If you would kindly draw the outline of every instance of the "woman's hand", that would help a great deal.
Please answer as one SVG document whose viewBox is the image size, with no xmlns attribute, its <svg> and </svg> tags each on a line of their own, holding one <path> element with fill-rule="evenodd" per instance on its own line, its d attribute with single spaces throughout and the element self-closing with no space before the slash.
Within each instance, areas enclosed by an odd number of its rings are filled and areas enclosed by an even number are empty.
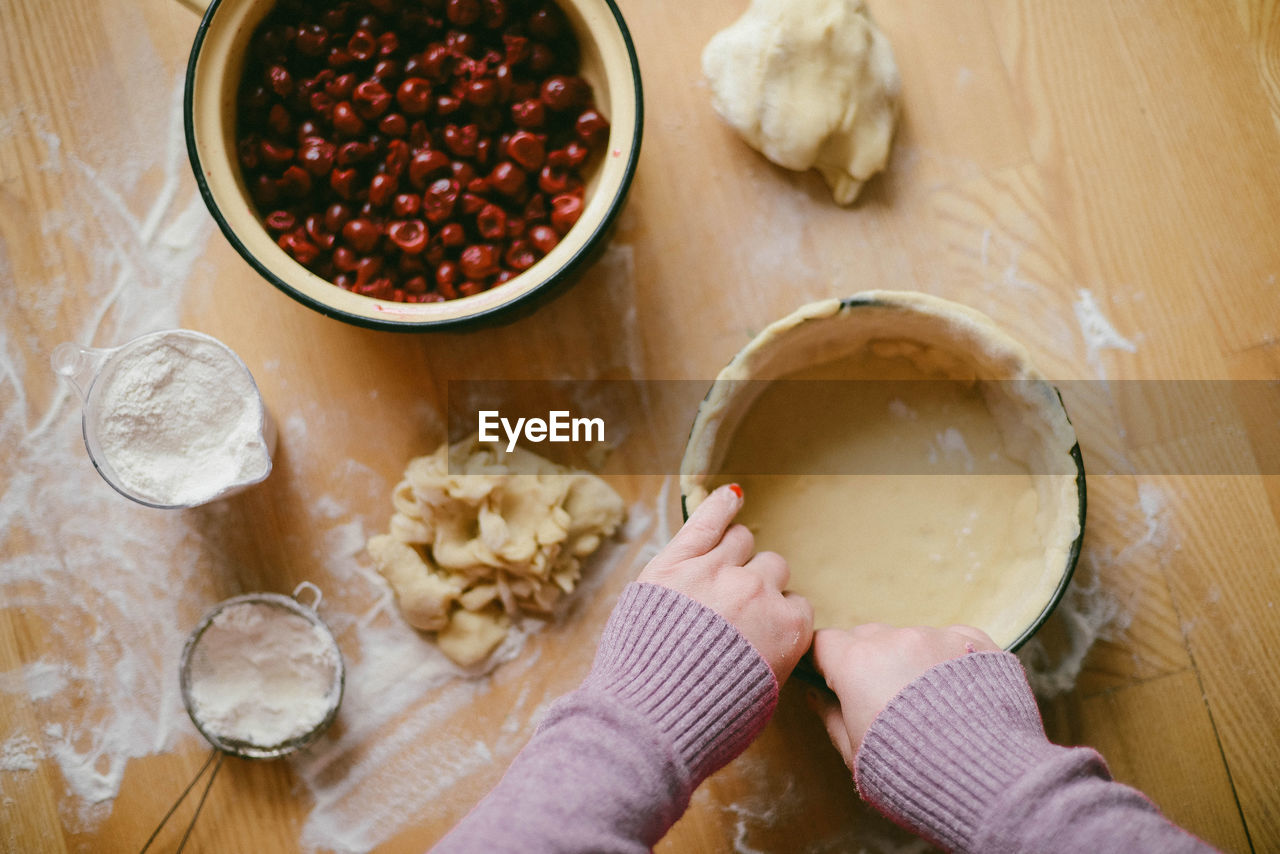
<svg viewBox="0 0 1280 854">
<path fill-rule="evenodd" d="M 773 552 L 755 553 L 754 535 L 744 526 L 731 524 L 743 504 L 742 490 L 736 484 L 719 487 L 702 502 L 671 541 L 641 572 L 638 581 L 672 588 L 711 609 L 732 624 L 766 660 L 781 685 L 812 641 L 813 610 L 809 602 L 797 594 L 783 592 L 791 576 L 785 559 Z"/>
<path fill-rule="evenodd" d="M 831 740 L 852 770 L 861 741 L 875 718 L 898 692 L 934 665 L 977 651 L 999 651 L 999 647 L 981 630 L 966 626 L 955 626 L 945 629 L 923 627 L 899 628 L 871 622 L 849 630 L 821 629 L 814 636 L 814 663 L 836 697 L 811 694 L 811 704 L 822 717 Z"/>
</svg>

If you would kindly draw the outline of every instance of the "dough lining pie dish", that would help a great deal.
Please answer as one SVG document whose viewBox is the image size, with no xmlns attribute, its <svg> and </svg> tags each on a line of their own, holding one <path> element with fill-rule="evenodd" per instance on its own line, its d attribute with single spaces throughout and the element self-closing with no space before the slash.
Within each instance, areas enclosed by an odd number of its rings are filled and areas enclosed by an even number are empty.
<svg viewBox="0 0 1280 854">
<path fill-rule="evenodd" d="M 894 291 L 871 291 L 807 305 L 763 330 L 720 372 L 697 413 L 681 467 L 681 493 L 686 515 L 721 483 L 741 483 L 747 499 L 739 520 L 752 529 L 759 549 L 780 552 L 792 566 L 791 588 L 811 599 L 817 627 L 850 627 L 861 622 L 942 626 L 967 623 L 983 629 L 1003 648 L 1015 650 L 1041 626 L 1066 590 L 1081 548 L 1086 504 L 1084 468 L 1074 430 L 1056 389 L 1035 369 L 1026 350 L 979 311 L 929 295 Z"/>
</svg>

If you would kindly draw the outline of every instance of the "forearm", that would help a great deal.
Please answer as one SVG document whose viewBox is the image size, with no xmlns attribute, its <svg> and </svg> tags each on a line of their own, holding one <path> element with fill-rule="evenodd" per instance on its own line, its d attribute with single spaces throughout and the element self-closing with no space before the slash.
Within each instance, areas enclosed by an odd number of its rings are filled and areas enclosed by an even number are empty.
<svg viewBox="0 0 1280 854">
<path fill-rule="evenodd" d="M 701 780 L 739 753 L 764 727 L 776 704 L 777 684 L 768 665 L 742 636 L 718 615 L 681 594 L 655 585 L 633 584 L 626 589 L 604 633 L 592 672 L 582 687 L 558 701 L 497 787 L 434 850 L 438 852 L 647 852 L 683 813 L 691 793 Z"/>
<path fill-rule="evenodd" d="M 1215 849 L 1167 820 L 1146 797 L 1133 788 L 1113 781 L 1101 757 L 1091 749 L 1054 747 L 1054 752 L 1025 774 L 993 804 L 972 847 L 973 851 L 996 852 L 1042 851 L 1047 852 L 1081 852 L 1087 854 L 1131 854 L 1135 852 L 1161 852 L 1165 854 L 1201 854 Z"/>
<path fill-rule="evenodd" d="M 898 694 L 872 724 L 857 755 L 856 775 L 860 793 L 882 812 L 948 850 L 992 852 L 1087 852 L 1091 854 L 1140 851 L 1187 852 L 1212 851 L 1207 845 L 1164 819 L 1149 801 L 1133 789 L 1113 781 L 1100 755 L 1088 748 L 1062 748 L 1047 741 L 1020 663 L 1006 653 L 977 653 L 937 665 Z"/>
<path fill-rule="evenodd" d="M 642 715 L 585 689 L 568 696 L 556 704 L 534 737 L 513 763 L 498 785 L 433 851 L 438 852 L 628 852 L 647 852 L 683 812 L 691 789 L 687 770 L 675 760 L 669 741 L 662 738 Z"/>
</svg>

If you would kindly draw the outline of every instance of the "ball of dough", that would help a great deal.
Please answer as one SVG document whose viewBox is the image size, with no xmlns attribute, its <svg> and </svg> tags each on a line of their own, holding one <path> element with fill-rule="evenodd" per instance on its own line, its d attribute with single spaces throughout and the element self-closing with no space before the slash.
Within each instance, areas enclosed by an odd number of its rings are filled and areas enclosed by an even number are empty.
<svg viewBox="0 0 1280 854">
<path fill-rule="evenodd" d="M 852 204 L 866 180 L 886 166 L 897 115 L 901 79 L 888 42 L 870 18 L 863 0 L 754 0 L 740 19 L 711 38 L 702 55 L 703 72 L 712 87 L 714 109 L 754 147 L 778 165 L 800 171 L 816 167 L 830 186 L 837 204 Z"/>
</svg>

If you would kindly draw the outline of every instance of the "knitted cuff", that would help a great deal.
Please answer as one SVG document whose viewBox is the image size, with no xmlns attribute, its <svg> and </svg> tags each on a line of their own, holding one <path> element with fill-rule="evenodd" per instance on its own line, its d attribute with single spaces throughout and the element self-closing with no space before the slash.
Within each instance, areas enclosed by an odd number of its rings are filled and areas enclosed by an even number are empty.
<svg viewBox="0 0 1280 854">
<path fill-rule="evenodd" d="M 688 769 L 692 788 L 742 752 L 765 726 L 776 707 L 779 687 L 773 673 L 758 651 L 727 621 L 712 610 L 672 589 L 644 583 L 632 583 L 625 589 L 605 628 L 592 670 L 583 686 L 605 691 L 645 717 L 672 742 L 678 757 Z"/>
<path fill-rule="evenodd" d="M 973 653 L 935 666 L 903 689 L 872 722 L 855 759 L 855 780 L 862 797 L 893 820 L 948 850 L 969 850 L 988 807 L 1022 775 L 1060 750 L 1045 737 L 1040 715 L 1020 662 L 1011 653 Z"/>
</svg>

